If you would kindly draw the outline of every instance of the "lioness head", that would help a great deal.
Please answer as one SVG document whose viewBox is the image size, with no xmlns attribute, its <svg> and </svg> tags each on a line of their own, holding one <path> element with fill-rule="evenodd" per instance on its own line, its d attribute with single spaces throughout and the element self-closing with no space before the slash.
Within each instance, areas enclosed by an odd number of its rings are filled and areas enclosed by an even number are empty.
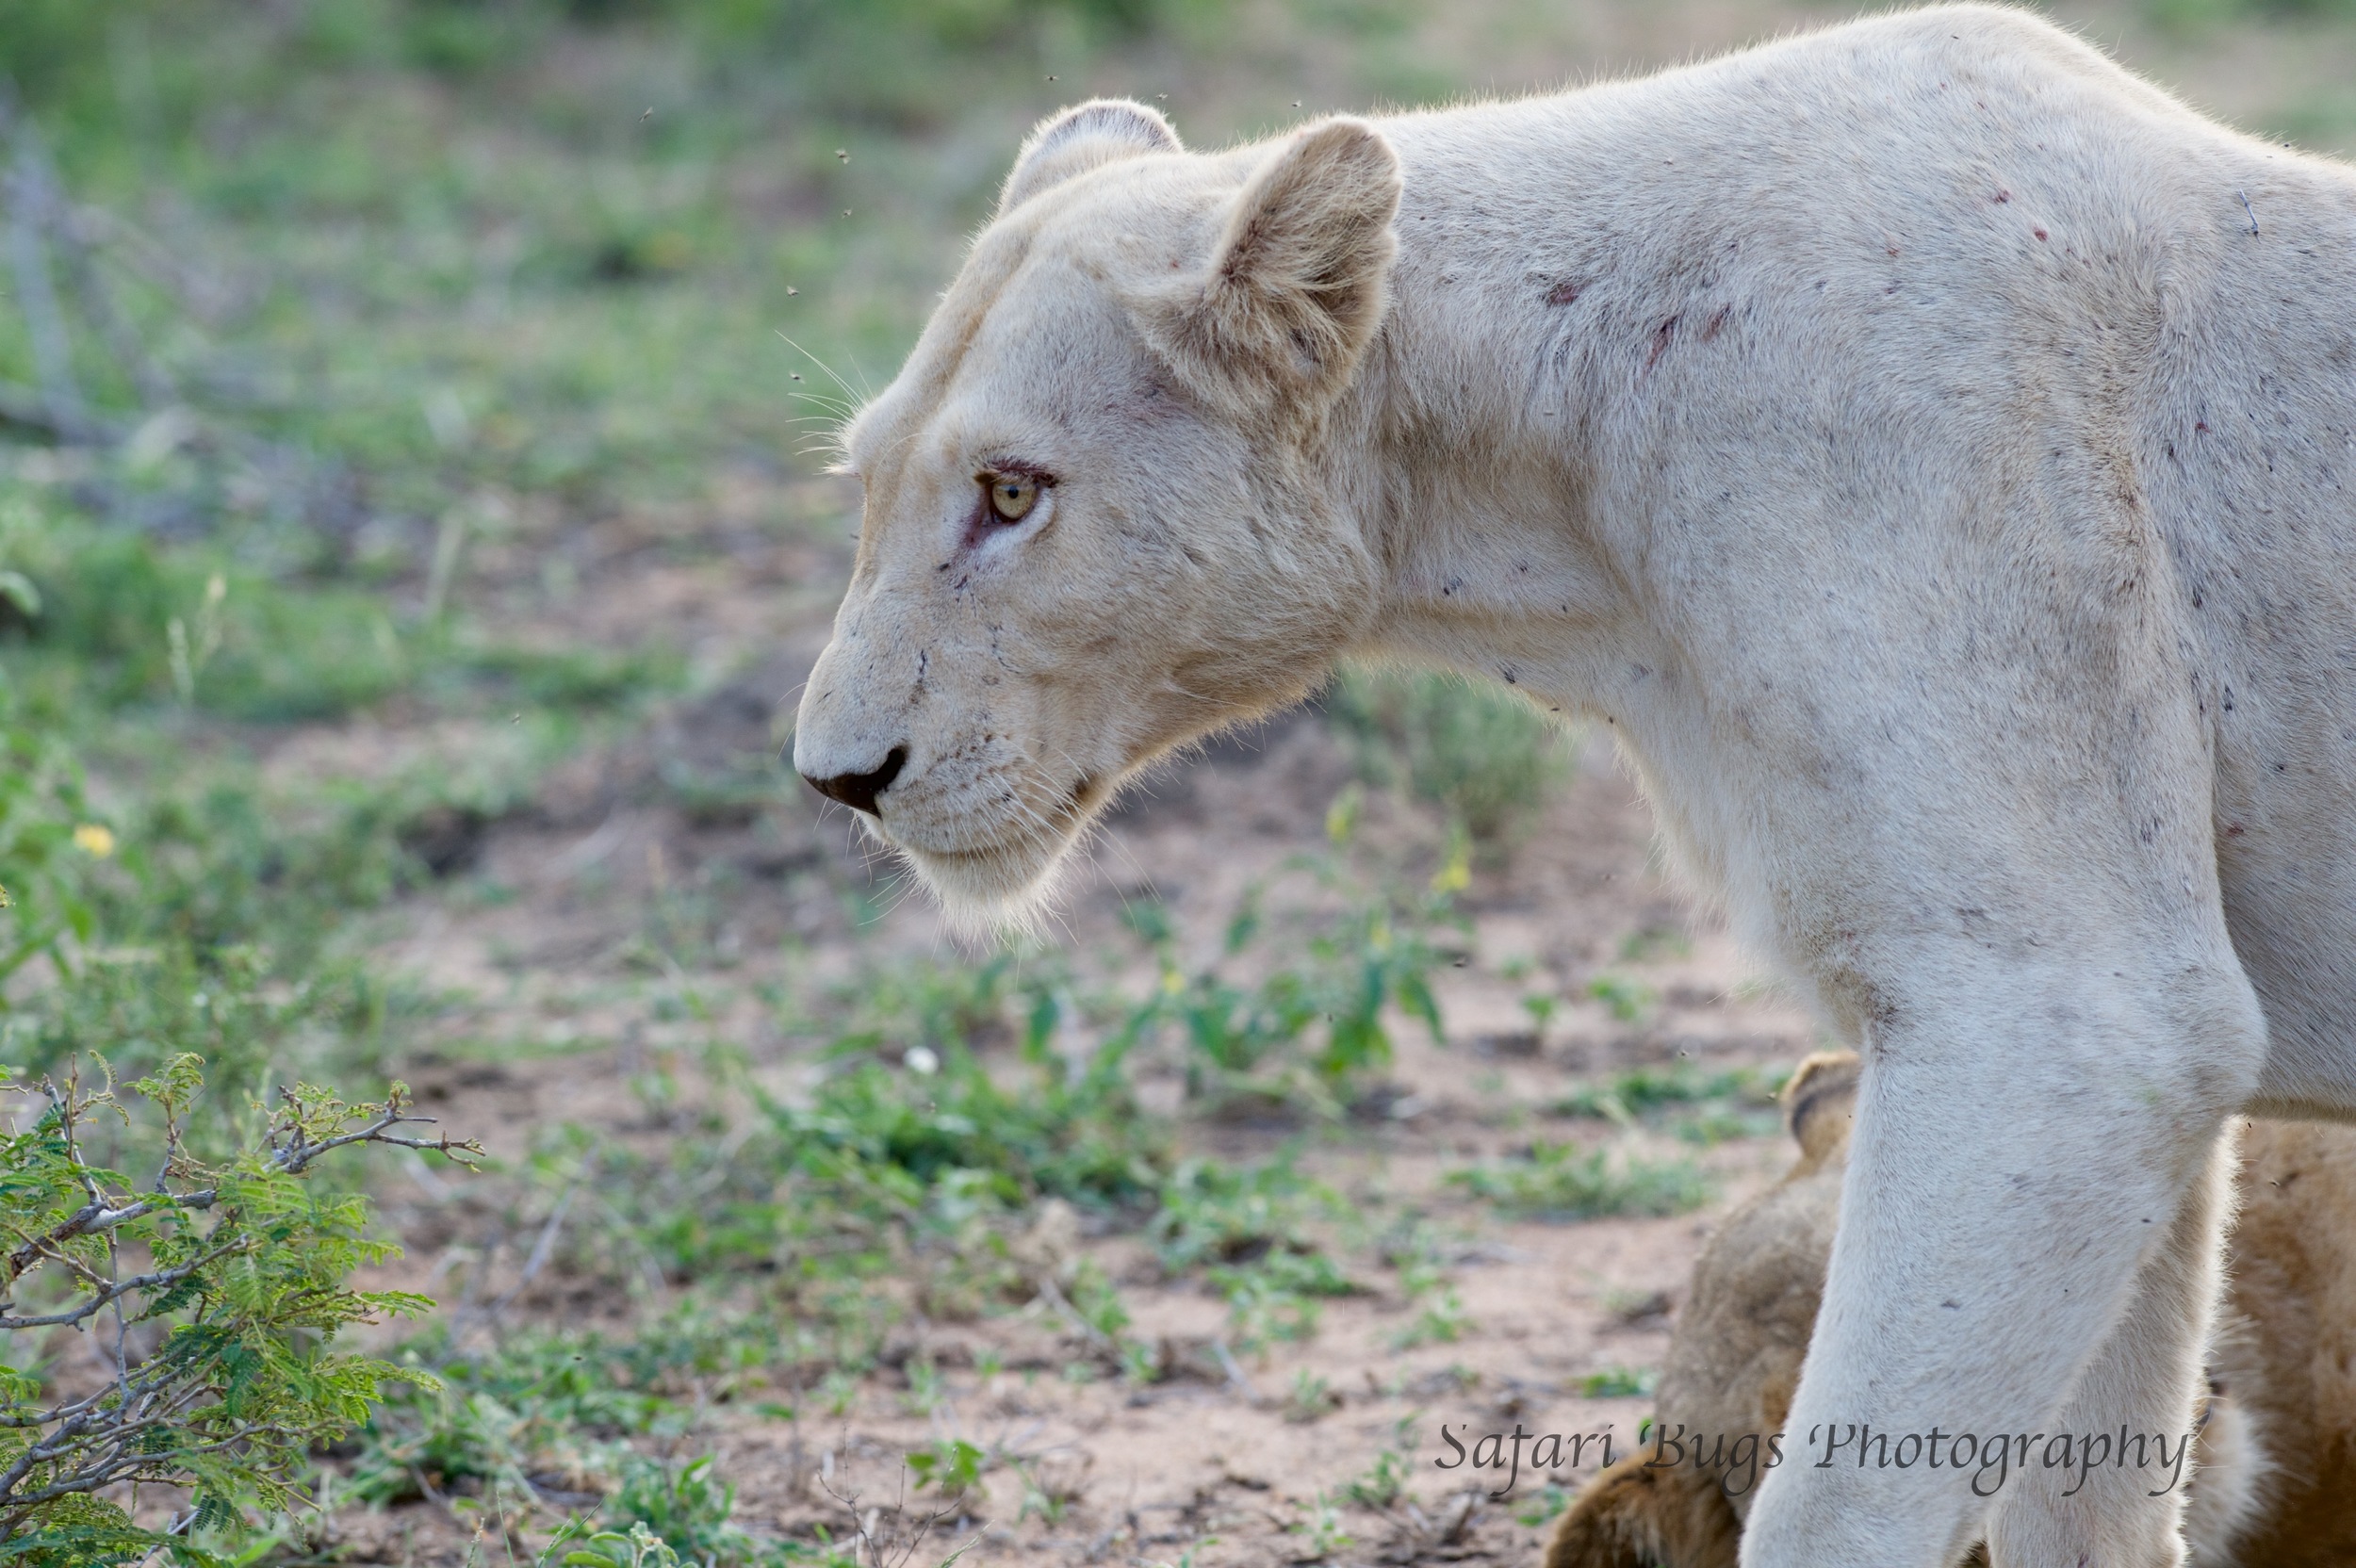
<svg viewBox="0 0 2356 1568">
<path fill-rule="evenodd" d="M 1051 118 L 1026 141 L 999 205 L 897 378 L 845 431 L 844 463 L 865 487 L 854 577 L 799 709 L 793 760 L 816 789 L 859 809 L 958 914 L 989 917 L 1019 908 L 1127 777 L 1168 749 L 1300 697 L 1370 616 L 1375 565 L 1326 465 L 1337 411 L 1381 319 L 1400 181 L 1395 154 L 1370 125 L 1330 119 L 1275 143 L 1213 155 L 1186 154 L 1165 120 L 1144 106 L 1106 100 Z"/>
</svg>

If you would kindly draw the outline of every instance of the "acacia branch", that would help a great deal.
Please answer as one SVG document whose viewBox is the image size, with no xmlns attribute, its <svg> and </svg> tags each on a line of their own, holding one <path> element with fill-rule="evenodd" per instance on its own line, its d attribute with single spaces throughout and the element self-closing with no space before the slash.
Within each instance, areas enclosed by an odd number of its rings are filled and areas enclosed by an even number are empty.
<svg viewBox="0 0 2356 1568">
<path fill-rule="evenodd" d="M 117 1206 L 110 1205 L 80 1161 L 70 1108 L 52 1087 L 48 1093 L 63 1114 L 62 1131 L 90 1201 L 50 1230 L 25 1242 L 8 1254 L 0 1288 L 5 1290 L 43 1256 L 73 1263 L 58 1248 L 76 1237 L 96 1234 L 165 1210 L 209 1211 L 221 1196 L 220 1184 L 187 1193 L 161 1192 Z M 356 1143 L 376 1143 L 421 1152 L 437 1152 L 464 1163 L 483 1153 L 477 1140 L 453 1140 L 446 1135 L 432 1138 L 410 1138 L 390 1134 L 398 1125 L 434 1125 L 437 1119 L 406 1114 L 398 1093 L 374 1119 L 362 1128 L 314 1142 L 304 1140 L 299 1120 L 288 1124 L 292 1141 L 274 1149 L 264 1168 L 270 1173 L 300 1175 L 324 1152 Z M 26 1327 L 73 1319 L 56 1318 L 21 1323 L 0 1318 L 0 1327 Z"/>
<path fill-rule="evenodd" d="M 0 1401 L 0 1432 L 19 1433 L 0 1472 L 0 1538 L 59 1499 L 146 1478 L 188 1484 L 193 1473 L 226 1469 L 272 1508 L 296 1500 L 283 1475 L 311 1440 L 346 1421 L 335 1391 L 276 1371 L 259 1379 L 260 1407 L 233 1409 L 228 1394 L 244 1376 L 223 1358 L 223 1346 L 246 1336 L 369 1321 L 378 1310 L 404 1306 L 401 1294 L 352 1291 L 348 1275 L 369 1252 L 353 1215 L 334 1204 L 319 1217 L 319 1234 L 335 1239 L 332 1274 L 301 1267 L 271 1281 L 267 1302 L 244 1304 L 216 1275 L 241 1256 L 274 1255 L 280 1244 L 256 1232 L 253 1214 L 291 1196 L 279 1179 L 299 1177 L 330 1151 L 376 1142 L 470 1162 L 483 1153 L 478 1142 L 404 1133 L 434 1119 L 411 1114 L 404 1086 L 395 1084 L 383 1103 L 350 1104 L 306 1086 L 284 1088 L 261 1145 L 220 1167 L 190 1159 L 182 1141 L 181 1114 L 203 1086 L 199 1062 L 183 1055 L 155 1079 L 134 1086 L 162 1114 L 165 1152 L 151 1193 L 114 1191 L 124 1179 L 86 1161 L 81 1128 L 98 1111 L 123 1115 L 110 1073 L 103 1090 L 84 1092 L 77 1072 L 38 1086 L 51 1108 L 39 1132 L 10 1140 L 28 1152 L 46 1197 L 23 1217 L 0 1220 L 0 1234 L 16 1242 L 0 1259 L 0 1331 L 87 1327 L 110 1307 L 127 1328 L 129 1300 L 144 1298 L 143 1320 L 194 1301 L 194 1333 L 172 1332 L 156 1353 L 131 1366 L 118 1328 L 111 1382 L 45 1408 Z M 44 1263 L 74 1282 L 74 1298 L 56 1312 L 15 1312 L 7 1293 Z M 123 1243 L 132 1239 L 165 1250 L 146 1272 L 119 1278 Z M 391 1370 L 362 1359 L 347 1368 L 365 1383 Z"/>
<path fill-rule="evenodd" d="M 244 1423 L 235 1431 L 204 1444 L 175 1447 L 166 1453 L 124 1455 L 125 1441 L 111 1442 L 111 1451 L 102 1459 L 86 1462 L 62 1479 L 20 1494 L 11 1487 L 34 1461 L 30 1454 L 0 1480 L 0 1510 L 10 1515 L 73 1493 L 88 1493 L 127 1479 L 168 1479 L 184 1467 L 186 1459 L 231 1450 L 263 1429 L 258 1424 Z"/>
<path fill-rule="evenodd" d="M 174 1285 L 218 1259 L 249 1247 L 247 1240 L 237 1237 L 181 1266 L 106 1283 L 97 1294 L 79 1306 L 47 1315 L 25 1317 L 0 1315 L 0 1330 L 11 1331 L 78 1324 L 105 1309 L 110 1303 L 130 1293 Z M 60 1259 L 74 1265 L 71 1258 Z"/>
</svg>

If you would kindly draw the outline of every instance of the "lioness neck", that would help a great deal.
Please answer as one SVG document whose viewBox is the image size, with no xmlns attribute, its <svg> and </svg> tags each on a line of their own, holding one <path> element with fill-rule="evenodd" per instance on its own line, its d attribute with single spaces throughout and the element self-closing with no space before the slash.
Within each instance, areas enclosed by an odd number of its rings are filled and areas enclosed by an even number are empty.
<svg viewBox="0 0 2356 1568">
<path fill-rule="evenodd" d="M 1543 191 L 1480 158 L 1460 115 L 1414 116 L 1384 124 L 1408 170 L 1388 310 L 1364 372 L 1335 421 L 1336 477 L 1381 566 L 1383 596 L 1358 654 L 1435 662 L 1500 679 L 1555 713 L 1624 722 L 1628 709 L 1675 662 L 1646 630 L 1632 584 L 1599 520 L 1597 444 L 1603 435 L 1594 338 L 1601 319 L 1628 316 L 1642 291 L 1609 256 L 1610 239 L 1565 223 L 1562 208 L 1608 182 L 1609 153 L 1542 103 L 1485 108 L 1481 142 L 1510 140 L 1548 171 Z"/>
</svg>

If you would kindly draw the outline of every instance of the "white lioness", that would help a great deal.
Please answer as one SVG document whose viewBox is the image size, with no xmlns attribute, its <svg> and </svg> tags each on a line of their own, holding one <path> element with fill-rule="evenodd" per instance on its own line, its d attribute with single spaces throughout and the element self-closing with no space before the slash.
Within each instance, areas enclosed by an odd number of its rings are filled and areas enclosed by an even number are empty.
<svg viewBox="0 0 2356 1568">
<path fill-rule="evenodd" d="M 2356 1117 L 2356 172 L 2226 131 L 2024 12 L 1964 6 L 1881 17 L 1623 86 L 1370 122 L 1338 119 L 1222 154 L 1189 154 L 1149 108 L 1099 102 L 1044 123 L 902 373 L 846 433 L 866 511 L 853 580 L 800 710 L 794 764 L 826 792 L 864 810 L 955 907 L 985 914 L 1029 899 L 1096 811 L 1151 758 L 1306 692 L 1345 653 L 1423 657 L 1489 673 L 1551 708 L 1614 727 L 1686 865 L 1867 1060 L 1829 1282 L 1788 1429 L 1866 1423 L 1879 1432 L 2181 1431 L 2192 1421 L 2217 1290 L 2228 1113 Z M 1751 1568 L 1933 1568 L 1984 1539 L 2001 1567 L 2181 1562 L 2180 1503 L 2106 1470 L 2074 1490 L 2040 1472 L 1986 1499 L 1952 1468 L 1784 1464 L 1766 1478 L 1742 1544 Z"/>
<path fill-rule="evenodd" d="M 2208 1358 L 2209 1390 L 2188 1449 L 2181 1437 L 2131 1454 L 2149 1485 L 2186 1489 L 2184 1528 L 2195 1568 L 2348 1568 L 2356 1548 L 2356 1374 L 2348 1356 L 2356 1326 L 2356 1128 L 2255 1120 L 2240 1140 L 2238 1213 L 2227 1256 L 2230 1288 Z M 1679 1311 L 1658 1393 L 1658 1441 L 1591 1478 L 1557 1527 L 1544 1568 L 1735 1568 L 1742 1515 L 1755 1496 L 1764 1448 L 1753 1436 L 1781 1429 L 1799 1378 L 1835 1235 L 1859 1071 L 1855 1054 L 1824 1053 L 1802 1065 L 1786 1095 L 1800 1159 L 1779 1183 L 1728 1215 L 1702 1251 Z M 1969 1464 L 1984 1491 L 2001 1491 L 2014 1449 L 1990 1462 L 1974 1453 Z M 2110 1462 L 2111 1434 L 2079 1433 L 2069 1446 L 2078 1462 Z"/>
</svg>

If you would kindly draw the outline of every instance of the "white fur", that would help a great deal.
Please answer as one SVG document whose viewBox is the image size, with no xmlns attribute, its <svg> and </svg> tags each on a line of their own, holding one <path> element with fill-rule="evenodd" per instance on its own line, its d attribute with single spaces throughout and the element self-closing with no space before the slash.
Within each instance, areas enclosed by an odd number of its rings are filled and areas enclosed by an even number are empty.
<svg viewBox="0 0 2356 1568">
<path fill-rule="evenodd" d="M 2189 1420 L 2216 1284 L 2217 1127 L 2231 1110 L 2356 1117 L 2356 174 L 2219 128 L 2028 13 L 1972 5 L 1880 17 L 1648 79 L 1553 97 L 1310 127 L 1272 142 L 1198 155 L 1133 126 L 1083 155 L 1044 129 L 1058 166 L 1023 169 L 901 375 L 847 434 L 868 503 L 856 576 L 802 710 L 795 761 L 810 776 L 865 772 L 907 747 L 879 827 L 957 906 L 985 912 L 1026 898 L 1123 778 L 1171 746 L 1299 695 L 1346 652 L 1404 654 L 1493 674 L 1551 709 L 1612 726 L 1686 865 L 1868 1062 L 1830 1282 L 1790 1426 L 2051 1432 L 2095 1421 L 2180 1430 Z M 1992 1528 L 2000 1565 L 2179 1563 L 2181 1492 L 2009 1490 L 1993 1510 L 1951 1475 L 1784 1465 L 1762 1488 L 1742 1547 L 1758 1568 L 1934 1568 Z M 1013 462 L 1053 478 L 1039 510 L 1013 530 L 976 524 L 977 474 Z"/>
</svg>

